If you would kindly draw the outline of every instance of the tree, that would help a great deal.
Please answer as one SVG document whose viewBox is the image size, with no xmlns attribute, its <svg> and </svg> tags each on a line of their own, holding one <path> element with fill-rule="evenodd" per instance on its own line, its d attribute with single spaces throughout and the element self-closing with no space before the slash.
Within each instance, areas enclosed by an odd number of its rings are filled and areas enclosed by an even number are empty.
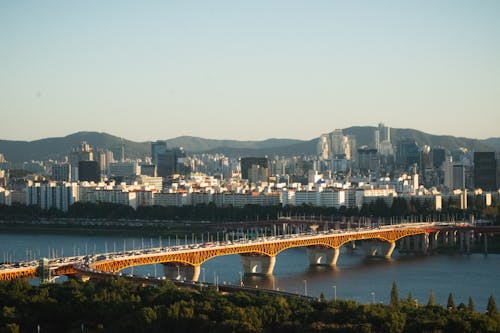
<svg viewBox="0 0 500 333">
<path fill-rule="evenodd" d="M 435 294 L 434 296 L 434 291 L 431 289 L 428 302 L 427 305 L 428 306 L 434 306 L 436 305 Z"/>
<path fill-rule="evenodd" d="M 391 306 L 396 307 L 399 305 L 399 294 L 397 286 L 396 281 L 393 281 L 392 288 L 391 287 L 390 304 Z"/>
<path fill-rule="evenodd" d="M 490 296 L 488 300 L 487 311 L 487 315 L 490 317 L 498 316 L 499 315 L 495 300 L 494 300 L 493 296 Z"/>
<path fill-rule="evenodd" d="M 468 311 L 472 313 L 475 311 L 475 308 L 473 300 L 471 296 L 469 296 L 467 308 Z"/>
<path fill-rule="evenodd" d="M 447 309 L 450 310 L 455 310 L 456 308 L 454 300 L 453 295 L 451 292 L 448 297 L 447 305 Z"/>
</svg>

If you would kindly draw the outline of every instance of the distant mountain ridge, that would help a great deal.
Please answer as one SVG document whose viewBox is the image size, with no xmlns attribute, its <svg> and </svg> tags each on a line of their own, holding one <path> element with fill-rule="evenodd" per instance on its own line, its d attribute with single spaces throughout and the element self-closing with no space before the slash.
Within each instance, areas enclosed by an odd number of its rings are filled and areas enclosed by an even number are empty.
<svg viewBox="0 0 500 333">
<path fill-rule="evenodd" d="M 0 151 L 8 161 L 17 162 L 36 160 L 63 160 L 73 148 L 79 146 L 83 140 L 93 147 L 111 150 L 117 159 L 123 145 L 126 158 L 143 158 L 150 155 L 150 142 L 135 142 L 106 133 L 92 132 L 78 132 L 64 137 L 49 138 L 32 141 L 20 141 L 0 140 Z M 228 156 L 273 156 L 312 155 L 316 153 L 317 137 L 310 140 L 282 139 L 270 139 L 259 141 L 218 140 L 187 136 L 183 136 L 166 140 L 169 147 L 182 147 L 189 153 L 222 153 Z M 431 135 L 414 129 L 405 129 L 391 128 L 391 139 L 393 143 L 402 138 L 413 138 L 420 146 L 427 145 L 434 147 L 443 147 L 451 151 L 465 146 L 468 150 L 482 151 L 500 151 L 500 137 L 481 140 L 450 136 Z M 344 135 L 352 135 L 356 137 L 357 146 L 372 144 L 376 127 L 366 126 L 347 127 L 343 131 Z"/>
</svg>

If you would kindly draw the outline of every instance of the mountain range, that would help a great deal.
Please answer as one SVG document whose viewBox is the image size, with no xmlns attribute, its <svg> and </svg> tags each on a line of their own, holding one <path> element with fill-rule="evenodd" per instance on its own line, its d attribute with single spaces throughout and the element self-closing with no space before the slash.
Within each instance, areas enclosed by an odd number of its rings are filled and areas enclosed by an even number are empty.
<svg viewBox="0 0 500 333">
<path fill-rule="evenodd" d="M 86 141 L 91 147 L 112 150 L 118 158 L 123 145 L 126 158 L 143 158 L 150 154 L 150 142 L 135 142 L 106 133 L 92 132 L 78 132 L 64 137 L 49 138 L 32 141 L 22 141 L 0 140 L 0 151 L 9 162 L 19 162 L 37 160 L 63 160 L 73 148 L 79 146 L 82 141 Z M 310 140 L 282 139 L 270 139 L 258 141 L 217 140 L 186 136 L 166 140 L 168 147 L 183 147 L 188 154 L 199 153 L 221 153 L 227 156 L 276 156 L 311 155 L 315 154 L 318 138 L 314 138 Z M 411 129 L 391 128 L 391 142 L 395 143 L 402 138 L 413 138 L 420 146 L 427 145 L 434 147 L 442 147 L 452 151 L 464 147 L 472 151 L 500 151 L 500 137 L 483 140 L 449 136 L 434 135 Z M 355 137 L 358 146 L 366 145 L 371 146 L 373 142 L 375 127 L 365 126 L 357 126 L 343 129 L 344 135 L 351 135 Z"/>
</svg>

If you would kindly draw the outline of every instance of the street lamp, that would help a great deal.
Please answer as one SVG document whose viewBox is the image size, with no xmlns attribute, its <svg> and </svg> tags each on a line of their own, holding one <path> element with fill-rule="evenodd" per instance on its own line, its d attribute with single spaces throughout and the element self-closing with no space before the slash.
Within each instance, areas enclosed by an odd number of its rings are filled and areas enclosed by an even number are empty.
<svg viewBox="0 0 500 333">
<path fill-rule="evenodd" d="M 308 296 L 307 289 L 307 280 L 303 280 L 304 284 L 304 295 L 307 296 Z"/>
<path fill-rule="evenodd" d="M 240 270 L 239 275 L 240 273 L 240 287 L 243 287 L 243 283 L 242 276 L 243 278 L 243 274 Z"/>
<path fill-rule="evenodd" d="M 336 303 L 337 299 L 336 286 L 336 285 L 331 286 L 333 287 L 334 291 L 334 300 Z"/>
<path fill-rule="evenodd" d="M 372 300 L 372 304 L 376 303 L 375 302 L 375 292 L 371 292 Z"/>
<path fill-rule="evenodd" d="M 201 270 L 202 270 L 203 278 L 203 283 L 205 283 L 205 268 L 202 267 Z"/>
</svg>

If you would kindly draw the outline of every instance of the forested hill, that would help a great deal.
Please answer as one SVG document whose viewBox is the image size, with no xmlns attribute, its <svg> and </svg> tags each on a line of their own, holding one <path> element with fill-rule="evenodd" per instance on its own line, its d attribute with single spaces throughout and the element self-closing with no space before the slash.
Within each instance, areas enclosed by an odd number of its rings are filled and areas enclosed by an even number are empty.
<svg viewBox="0 0 500 333">
<path fill-rule="evenodd" d="M 123 145 L 126 158 L 143 158 L 150 155 L 150 142 L 136 142 L 105 133 L 93 132 L 78 132 L 64 137 L 49 138 L 32 141 L 20 141 L 0 140 L 0 151 L 9 162 L 21 162 L 35 160 L 63 160 L 73 148 L 78 146 L 84 140 L 93 147 L 112 150 L 118 158 Z M 316 153 L 318 137 L 310 140 L 280 139 L 270 139 L 259 141 L 218 140 L 187 136 L 183 136 L 166 140 L 169 147 L 182 147 L 189 153 L 222 153 L 228 156 L 276 156 L 311 155 Z M 444 147 L 451 151 L 463 147 L 475 151 L 482 151 L 500 150 L 500 138 L 492 138 L 485 140 L 480 140 L 449 136 L 432 135 L 413 129 L 403 129 L 391 128 L 391 141 L 395 143 L 402 138 L 414 138 L 420 146 L 427 145 L 434 147 Z M 356 138 L 357 146 L 365 145 L 372 146 L 376 127 L 365 127 L 350 127 L 343 130 L 345 135 L 351 135 Z"/>
</svg>

